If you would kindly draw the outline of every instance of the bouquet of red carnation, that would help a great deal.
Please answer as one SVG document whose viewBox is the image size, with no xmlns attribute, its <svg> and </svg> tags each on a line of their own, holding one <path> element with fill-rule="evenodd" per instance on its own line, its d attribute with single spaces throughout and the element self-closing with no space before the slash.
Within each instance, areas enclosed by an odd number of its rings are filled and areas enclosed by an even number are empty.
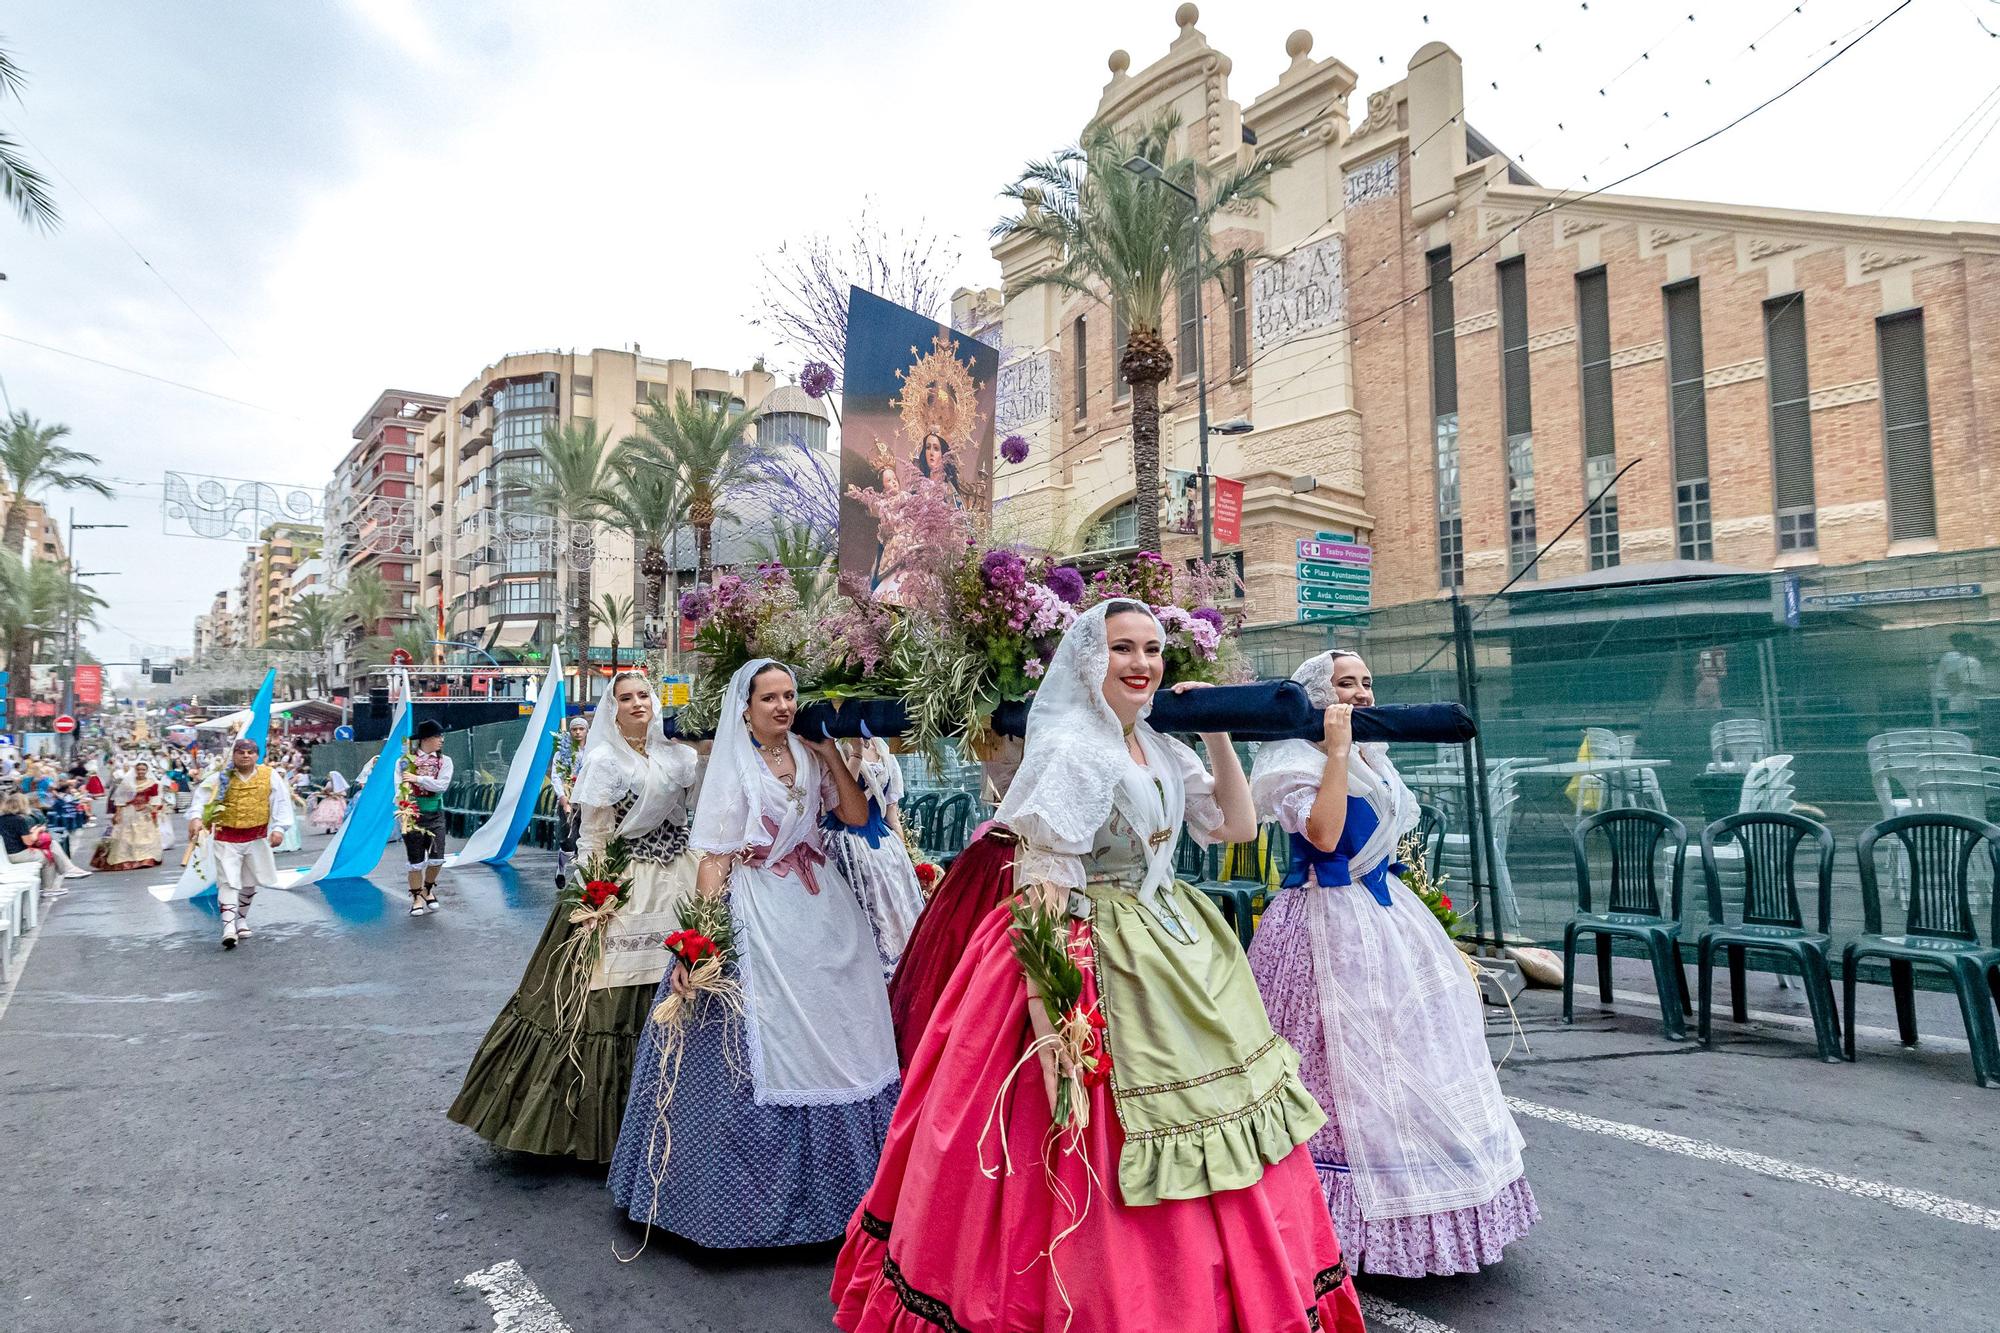
<svg viewBox="0 0 2000 1333">
<path fill-rule="evenodd" d="M 927 900 L 933 895 L 944 873 L 937 864 L 926 861 L 917 861 L 913 868 L 923 896 Z"/>
<path fill-rule="evenodd" d="M 1018 896 L 1010 908 L 1013 919 L 1012 947 L 1030 985 L 1030 1018 L 1036 1037 L 1030 1048 L 1053 1056 L 1044 1063 L 1044 1079 L 1053 1109 L 1053 1128 L 1058 1132 L 1075 1131 L 1079 1134 L 1089 1124 L 1089 1101 L 1085 1090 L 1105 1083 L 1111 1074 L 1112 1058 L 1105 1037 L 1105 1021 L 1099 1006 L 1082 1003 L 1082 965 L 1088 961 L 1088 937 L 1071 942 L 1068 915 L 1047 901 L 1048 893 L 1031 890 Z"/>
<path fill-rule="evenodd" d="M 613 839 L 610 845 L 576 867 L 558 897 L 559 907 L 566 907 L 571 932 L 558 948 L 554 962 L 557 1030 L 564 1035 L 566 1054 L 578 1075 L 572 1094 L 584 1075 L 579 1056 L 582 1024 L 593 976 L 601 959 L 609 928 L 630 897 L 629 853 L 622 839 Z"/>
<path fill-rule="evenodd" d="M 1434 881 L 1429 876 L 1422 850 L 1413 833 L 1404 838 L 1399 846 L 1397 856 L 1403 867 L 1400 877 L 1405 886 L 1423 902 L 1449 936 L 1454 938 L 1465 930 L 1463 919 L 1454 909 L 1452 899 L 1443 891 L 1446 879 L 1442 877 Z"/>
<path fill-rule="evenodd" d="M 710 937 L 696 930 L 682 929 L 667 935 L 663 941 L 663 947 L 675 954 L 682 964 L 691 970 L 705 960 L 719 956 L 719 949 Z"/>
</svg>

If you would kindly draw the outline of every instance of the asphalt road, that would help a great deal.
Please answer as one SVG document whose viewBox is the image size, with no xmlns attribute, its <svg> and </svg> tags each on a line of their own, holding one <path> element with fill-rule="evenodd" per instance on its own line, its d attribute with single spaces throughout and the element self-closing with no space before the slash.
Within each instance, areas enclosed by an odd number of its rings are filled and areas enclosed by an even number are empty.
<svg viewBox="0 0 2000 1333">
<path fill-rule="evenodd" d="M 52 908 L 0 1016 L 0 1330 L 40 1333 L 509 1330 L 525 1333 L 678 1333 L 828 1329 L 831 1250 L 708 1254 L 658 1235 L 643 1239 L 611 1206 L 599 1173 L 500 1154 L 443 1116 L 473 1049 L 519 975 L 553 899 L 548 857 L 524 852 L 514 869 L 471 868 L 447 875 L 444 912 L 415 921 L 403 914 L 393 848 L 378 880 L 259 895 L 254 939 L 232 954 L 219 950 L 212 906 L 157 903 L 144 891 L 163 871 L 94 876 Z M 1886 1030 L 1865 1035 L 1859 1065 L 1819 1065 L 1802 1030 L 1784 1021 L 1728 1025 L 1716 1051 L 1665 1044 L 1641 1003 L 1580 1001 L 1578 1024 L 1564 1029 L 1553 994 L 1531 991 L 1518 1006 L 1530 1049 L 1509 1053 L 1501 1075 L 1529 1144 L 1528 1168 L 1545 1220 L 1496 1267 L 1475 1276 L 1417 1282 L 1364 1279 L 1372 1327 L 1422 1333 L 1457 1330 L 1764 1328 L 1990 1330 L 1991 1271 L 2000 1251 L 2000 1094 L 1975 1088 L 1961 1047 L 1944 1038 L 1904 1052 Z M 1752 975 L 1752 1008 L 1798 1012 L 1797 994 Z M 1925 996 L 1925 1034 L 1955 1034 L 1955 1012 Z M 1864 1024 L 1892 1027 L 1886 995 L 1865 993 Z M 1643 991 L 1642 977 L 1620 964 L 1619 990 Z M 1504 1020 L 1494 1021 L 1494 1054 L 1508 1050 Z"/>
</svg>

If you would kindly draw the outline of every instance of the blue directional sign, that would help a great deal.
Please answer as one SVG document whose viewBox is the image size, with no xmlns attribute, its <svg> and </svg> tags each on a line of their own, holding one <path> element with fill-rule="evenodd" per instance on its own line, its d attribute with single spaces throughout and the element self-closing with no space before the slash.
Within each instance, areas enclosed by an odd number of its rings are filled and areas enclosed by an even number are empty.
<svg viewBox="0 0 2000 1333">
<path fill-rule="evenodd" d="M 332 737 L 338 741 L 350 741 L 354 739 L 354 729 L 348 725 L 337 726 Z"/>
</svg>

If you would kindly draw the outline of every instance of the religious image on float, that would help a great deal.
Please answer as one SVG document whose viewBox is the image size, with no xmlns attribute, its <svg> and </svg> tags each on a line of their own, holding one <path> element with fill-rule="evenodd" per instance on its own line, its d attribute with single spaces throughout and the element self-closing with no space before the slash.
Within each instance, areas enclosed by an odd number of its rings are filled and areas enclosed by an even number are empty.
<svg viewBox="0 0 2000 1333">
<path fill-rule="evenodd" d="M 903 586 L 918 569 L 914 551 L 895 539 L 899 521 L 925 510 L 963 510 L 983 532 L 990 517 L 998 353 L 990 346 L 856 287 L 850 293 L 844 380 L 839 568 L 842 579 L 856 581 L 884 603 L 903 604 Z"/>
</svg>

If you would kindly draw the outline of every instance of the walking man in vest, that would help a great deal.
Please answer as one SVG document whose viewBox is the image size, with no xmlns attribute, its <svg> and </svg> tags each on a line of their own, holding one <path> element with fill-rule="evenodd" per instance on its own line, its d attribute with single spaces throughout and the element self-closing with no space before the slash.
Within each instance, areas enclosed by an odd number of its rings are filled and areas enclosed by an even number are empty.
<svg viewBox="0 0 2000 1333">
<path fill-rule="evenodd" d="M 277 870 L 272 849 L 282 843 L 294 817 L 289 790 L 268 765 L 259 762 L 257 742 L 246 738 L 235 741 L 229 762 L 197 787 L 189 825 L 190 842 L 208 830 L 221 911 L 223 948 L 234 949 L 239 940 L 251 937 L 246 917 L 257 889 L 277 885 Z"/>
<path fill-rule="evenodd" d="M 402 811 L 412 917 L 437 911 L 436 885 L 445 859 L 445 817 L 442 798 L 453 780 L 453 761 L 443 752 L 444 728 L 437 720 L 428 719 L 416 725 L 414 752 L 399 760 L 396 772 L 400 804 L 406 800 L 415 809 Z"/>
</svg>

